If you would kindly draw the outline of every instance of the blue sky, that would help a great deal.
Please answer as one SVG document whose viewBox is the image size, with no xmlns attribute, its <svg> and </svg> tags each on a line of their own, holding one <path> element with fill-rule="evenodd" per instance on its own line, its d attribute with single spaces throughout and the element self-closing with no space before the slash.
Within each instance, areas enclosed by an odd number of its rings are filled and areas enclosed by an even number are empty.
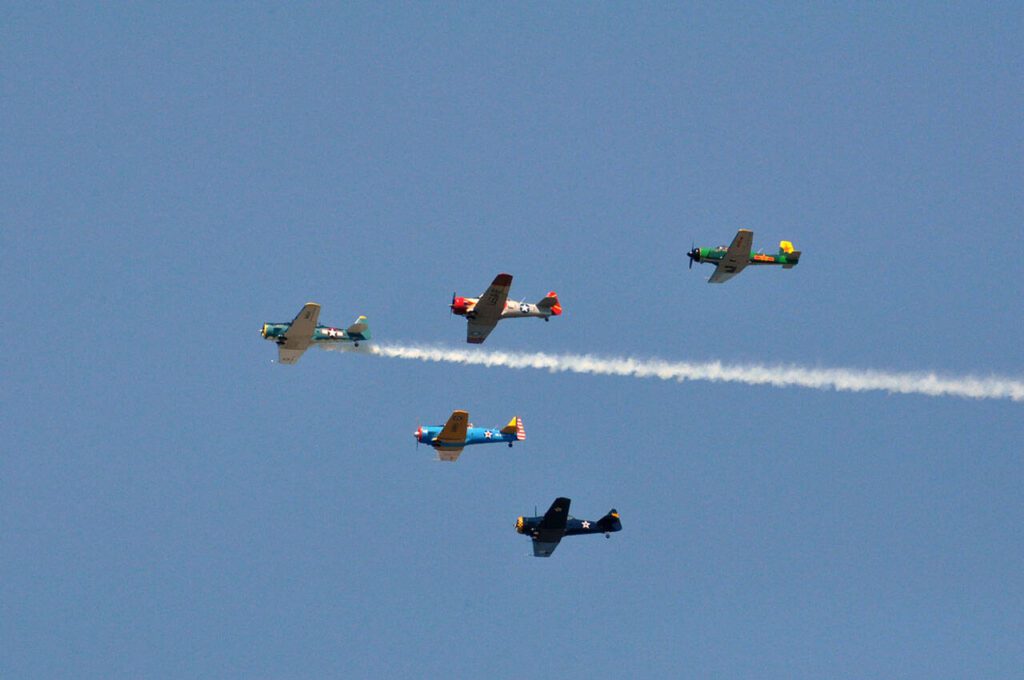
<svg viewBox="0 0 1024 680">
<path fill-rule="evenodd" d="M 263 322 L 289 320 L 307 299 L 322 303 L 324 321 L 343 325 L 366 313 L 380 341 L 462 346 L 466 327 L 446 309 L 451 293 L 479 294 L 499 270 L 514 273 L 513 298 L 558 291 L 566 313 L 550 323 L 505 322 L 486 343 L 493 349 L 993 375 L 1024 376 L 1020 257 L 1024 136 L 1020 5 L 684 5 L 540 4 L 229 6 L 183 3 L 99 7 L 13 2 L 0 11 L 0 251 L 5 275 L 0 468 L 0 673 L 6 677 L 955 677 L 1013 677 L 1024 664 L 1024 553 L 1020 403 L 645 380 L 439 365 L 312 351 L 288 368 L 256 333 Z M 704 284 L 711 267 L 686 271 L 689 244 L 723 244 L 743 225 L 766 250 L 787 238 L 805 253 L 798 269 L 751 271 L 721 287 Z M 535 560 L 512 524 L 562 494 L 580 517 L 621 510 L 622 533 L 566 540 L 551 560 Z M 525 418 L 525 445 L 469 449 L 455 465 L 440 465 L 409 437 L 418 424 L 437 424 L 461 407 L 481 426 Z"/>
</svg>

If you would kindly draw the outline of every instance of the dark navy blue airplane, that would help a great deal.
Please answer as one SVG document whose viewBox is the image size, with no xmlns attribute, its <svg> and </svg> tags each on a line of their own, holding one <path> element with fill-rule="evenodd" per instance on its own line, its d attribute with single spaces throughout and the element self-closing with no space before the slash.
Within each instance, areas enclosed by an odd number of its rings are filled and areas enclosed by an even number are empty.
<svg viewBox="0 0 1024 680">
<path fill-rule="evenodd" d="M 538 557 L 549 557 L 557 547 L 563 536 L 585 534 L 604 533 L 608 538 L 610 533 L 620 531 L 622 527 L 618 513 L 614 508 L 598 521 L 581 520 L 571 517 L 569 513 L 570 499 L 561 497 L 555 499 L 549 510 L 543 516 L 533 517 L 518 517 L 516 524 L 516 531 L 521 534 L 528 535 L 532 538 L 534 555 Z"/>
</svg>

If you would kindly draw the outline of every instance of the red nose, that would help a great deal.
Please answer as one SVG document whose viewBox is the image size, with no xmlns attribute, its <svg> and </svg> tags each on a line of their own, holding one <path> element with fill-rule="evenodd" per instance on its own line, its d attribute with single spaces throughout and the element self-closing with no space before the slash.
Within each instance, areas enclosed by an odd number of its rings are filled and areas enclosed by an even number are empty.
<svg viewBox="0 0 1024 680">
<path fill-rule="evenodd" d="M 465 314 L 468 308 L 468 303 L 464 297 L 457 297 L 453 299 L 451 307 L 452 311 L 458 314 Z"/>
<path fill-rule="evenodd" d="M 414 436 L 418 442 L 419 441 L 421 437 L 422 431 L 422 425 L 421 427 L 420 425 L 414 434 Z"/>
</svg>

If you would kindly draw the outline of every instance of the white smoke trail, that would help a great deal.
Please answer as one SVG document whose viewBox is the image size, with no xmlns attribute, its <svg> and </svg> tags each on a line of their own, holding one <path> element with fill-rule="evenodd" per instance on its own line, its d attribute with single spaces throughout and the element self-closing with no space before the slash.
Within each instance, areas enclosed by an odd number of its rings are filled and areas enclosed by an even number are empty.
<svg viewBox="0 0 1024 680">
<path fill-rule="evenodd" d="M 655 359 L 613 358 L 600 356 L 491 351 L 383 344 L 365 348 L 366 353 L 378 356 L 430 362 L 440 362 L 520 369 L 527 368 L 585 374 L 625 376 L 680 381 L 694 380 L 788 387 L 794 386 L 814 389 L 858 392 L 871 391 L 932 396 L 952 396 L 977 399 L 1009 399 L 1016 402 L 1024 401 L 1024 381 L 1005 377 L 940 376 L 933 372 L 921 373 L 893 372 L 865 369 L 831 368 L 813 368 L 794 365 L 724 364 L 718 361 L 698 362 L 670 361 Z"/>
</svg>

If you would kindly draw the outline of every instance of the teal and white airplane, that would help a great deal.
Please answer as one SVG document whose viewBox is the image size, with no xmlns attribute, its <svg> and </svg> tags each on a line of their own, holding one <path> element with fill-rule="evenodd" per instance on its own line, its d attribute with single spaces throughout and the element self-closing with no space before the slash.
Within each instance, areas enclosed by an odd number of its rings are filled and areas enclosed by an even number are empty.
<svg viewBox="0 0 1024 680">
<path fill-rule="evenodd" d="M 262 328 L 262 335 L 265 339 L 274 341 L 278 345 L 279 355 L 278 362 L 284 364 L 295 364 L 310 345 L 321 345 L 351 343 L 357 348 L 360 342 L 371 339 L 366 316 L 359 316 L 355 323 L 345 330 L 317 324 L 321 307 L 318 303 L 308 302 L 290 323 L 265 323 Z"/>
<path fill-rule="evenodd" d="M 468 421 L 468 411 L 455 410 L 444 426 L 420 426 L 414 434 L 418 443 L 425 443 L 435 448 L 439 460 L 453 462 L 457 460 L 464 447 L 470 445 L 506 442 L 510 448 L 515 441 L 525 440 L 525 429 L 522 420 L 517 416 L 513 417 L 505 427 L 500 429 L 475 428 Z"/>
</svg>

